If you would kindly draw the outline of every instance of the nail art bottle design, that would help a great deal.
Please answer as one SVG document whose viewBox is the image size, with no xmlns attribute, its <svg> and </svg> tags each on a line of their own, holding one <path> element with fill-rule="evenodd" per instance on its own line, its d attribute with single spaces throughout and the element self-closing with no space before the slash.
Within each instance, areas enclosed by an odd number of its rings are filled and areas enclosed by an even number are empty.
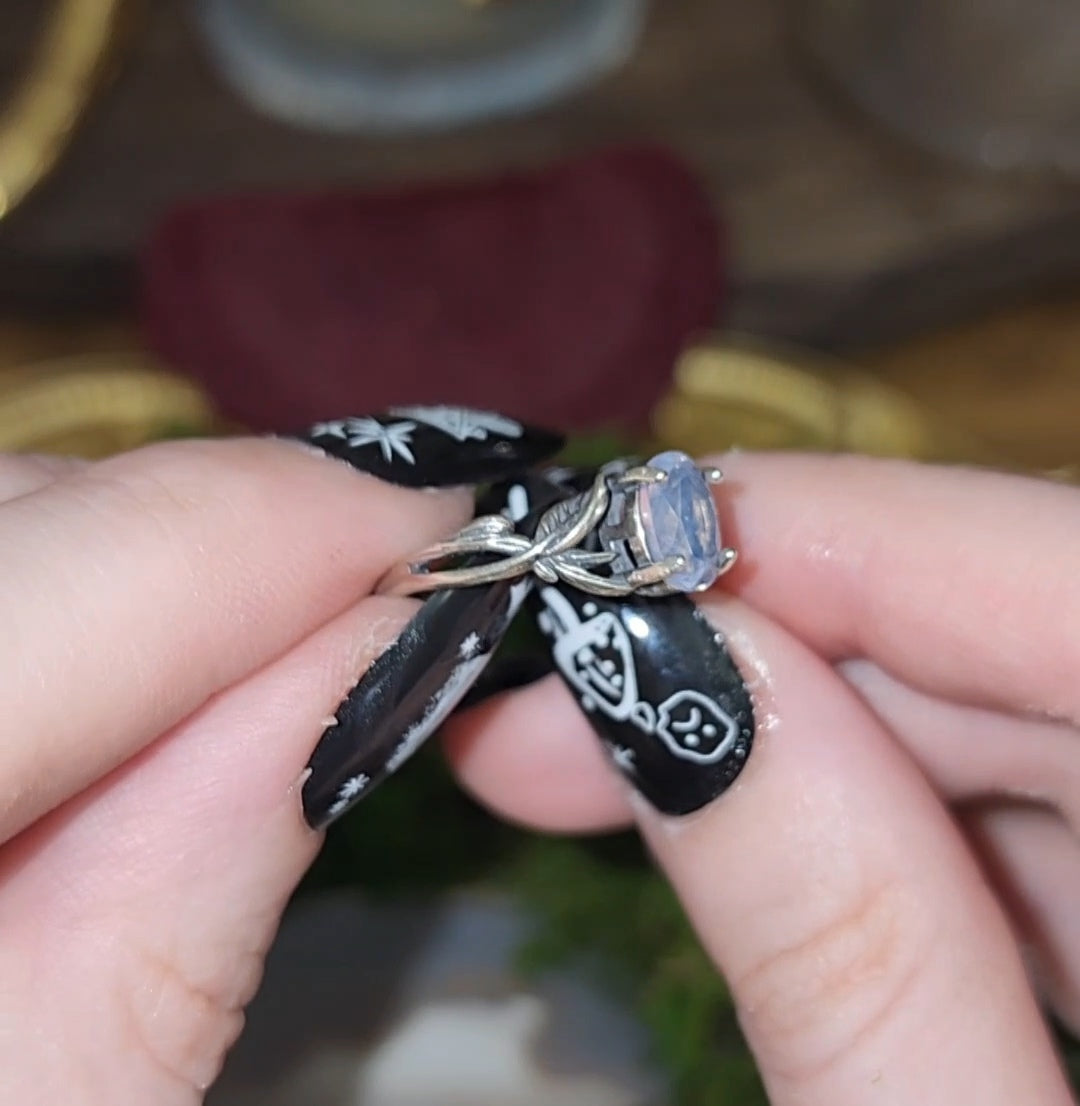
<svg viewBox="0 0 1080 1106">
<path fill-rule="evenodd" d="M 539 587 L 531 601 L 539 629 L 550 639 L 554 663 L 607 749 L 615 765 L 661 812 L 686 815 L 721 795 L 743 769 L 753 741 L 754 723 L 751 696 L 723 641 L 691 600 L 683 596 L 645 599 L 633 596 L 614 599 L 584 595 L 562 585 Z"/>
</svg>

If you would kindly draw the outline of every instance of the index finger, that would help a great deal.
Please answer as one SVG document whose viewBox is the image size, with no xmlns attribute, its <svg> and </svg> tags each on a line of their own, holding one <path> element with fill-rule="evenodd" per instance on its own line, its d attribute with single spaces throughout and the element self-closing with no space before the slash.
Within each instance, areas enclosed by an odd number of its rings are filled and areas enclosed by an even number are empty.
<svg viewBox="0 0 1080 1106">
<path fill-rule="evenodd" d="M 274 440 L 165 443 L 99 463 L 0 507 L 0 752 L 0 841 L 116 766 L 221 690 L 274 659 L 371 590 L 392 563 L 454 527 L 467 513 L 467 492 L 433 494 L 394 487 L 296 445 Z"/>
<path fill-rule="evenodd" d="M 728 480 L 721 508 L 728 512 L 726 537 L 740 549 L 740 563 L 724 583 L 828 658 L 868 657 L 911 685 L 940 696 L 1024 713 L 1036 712 L 1074 720 L 1080 717 L 1080 647 L 1075 631 L 1080 610 L 1080 491 L 1052 482 L 1003 474 L 855 457 L 732 454 L 721 461 Z"/>
</svg>

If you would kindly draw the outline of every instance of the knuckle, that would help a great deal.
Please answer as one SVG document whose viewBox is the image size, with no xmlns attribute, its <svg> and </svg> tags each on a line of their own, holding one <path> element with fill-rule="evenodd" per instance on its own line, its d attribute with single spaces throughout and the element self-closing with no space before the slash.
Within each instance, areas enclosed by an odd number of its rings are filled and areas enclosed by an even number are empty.
<svg viewBox="0 0 1080 1106">
<path fill-rule="evenodd" d="M 144 526 L 148 524 L 166 541 L 205 511 L 217 496 L 221 477 L 215 480 L 212 467 L 197 456 L 167 463 L 161 458 L 152 463 L 137 461 L 135 453 L 103 462 L 90 469 L 66 490 L 66 494 L 75 497 L 92 517 L 115 526 L 126 526 L 132 519 Z"/>
<path fill-rule="evenodd" d="M 130 535 L 134 523 L 145 541 L 154 544 L 155 555 L 173 557 L 178 572 L 193 571 L 196 553 L 226 526 L 246 527 L 274 512 L 276 500 L 273 466 L 260 464 L 268 451 L 258 448 L 266 443 L 244 443 L 241 449 L 233 442 L 191 441 L 161 443 L 105 460 L 89 468 L 68 489 L 98 521 L 106 521 L 119 534 Z"/>
<path fill-rule="evenodd" d="M 777 1078 L 803 1084 L 838 1066 L 859 1051 L 860 1044 L 883 1029 L 889 1018 L 904 1007 L 929 946 L 925 912 L 910 892 L 889 883 L 861 889 L 836 903 L 791 943 L 762 955 L 733 985 L 743 1026 L 765 1069 Z"/>
<path fill-rule="evenodd" d="M 158 443 L 131 454 L 119 455 L 96 466 L 87 475 L 97 486 L 111 492 L 118 500 L 127 500 L 137 508 L 159 514 L 196 512 L 219 499 L 237 477 L 244 475 L 220 443 L 196 441 Z"/>
</svg>

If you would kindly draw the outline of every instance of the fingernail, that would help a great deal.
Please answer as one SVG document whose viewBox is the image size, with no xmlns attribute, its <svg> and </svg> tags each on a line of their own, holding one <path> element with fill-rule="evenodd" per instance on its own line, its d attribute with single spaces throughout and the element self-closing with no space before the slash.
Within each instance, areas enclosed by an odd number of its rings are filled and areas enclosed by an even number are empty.
<svg viewBox="0 0 1080 1106">
<path fill-rule="evenodd" d="M 491 483 L 507 479 L 559 453 L 566 441 L 561 435 L 493 413 L 448 406 L 402 406 L 378 415 L 342 418 L 316 424 L 297 437 L 367 473 L 396 484 L 411 487 L 442 487 Z"/>
<path fill-rule="evenodd" d="M 527 583 L 504 581 L 489 586 L 434 592 L 389 648 L 379 656 L 337 709 L 334 722 L 322 735 L 307 765 L 310 773 L 301 790 L 305 819 L 316 830 L 330 824 L 404 764 L 429 738 L 474 684 L 504 635 L 529 590 Z"/>
<path fill-rule="evenodd" d="M 462 710 L 474 707 L 499 694 L 528 686 L 551 674 L 555 669 L 549 651 L 540 651 L 521 654 L 496 661 L 484 672 L 461 702 Z"/>
<path fill-rule="evenodd" d="M 551 642 L 555 665 L 594 727 L 617 770 L 661 813 L 687 815 L 717 798 L 734 782 L 746 763 L 755 736 L 751 695 L 722 638 L 686 596 L 605 598 L 582 593 L 567 587 L 543 586 L 534 593 L 538 626 Z"/>
</svg>

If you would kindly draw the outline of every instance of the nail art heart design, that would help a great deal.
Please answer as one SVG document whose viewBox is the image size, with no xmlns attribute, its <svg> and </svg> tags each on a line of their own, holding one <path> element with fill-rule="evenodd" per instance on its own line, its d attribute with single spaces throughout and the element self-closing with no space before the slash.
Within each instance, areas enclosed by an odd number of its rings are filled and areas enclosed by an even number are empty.
<svg viewBox="0 0 1080 1106">
<path fill-rule="evenodd" d="M 495 413 L 451 406 L 402 406 L 382 414 L 335 419 L 313 425 L 301 438 L 363 471 L 399 485 L 415 487 L 443 487 L 492 483 L 510 478 L 559 452 L 566 442 L 562 436 Z"/>
</svg>

